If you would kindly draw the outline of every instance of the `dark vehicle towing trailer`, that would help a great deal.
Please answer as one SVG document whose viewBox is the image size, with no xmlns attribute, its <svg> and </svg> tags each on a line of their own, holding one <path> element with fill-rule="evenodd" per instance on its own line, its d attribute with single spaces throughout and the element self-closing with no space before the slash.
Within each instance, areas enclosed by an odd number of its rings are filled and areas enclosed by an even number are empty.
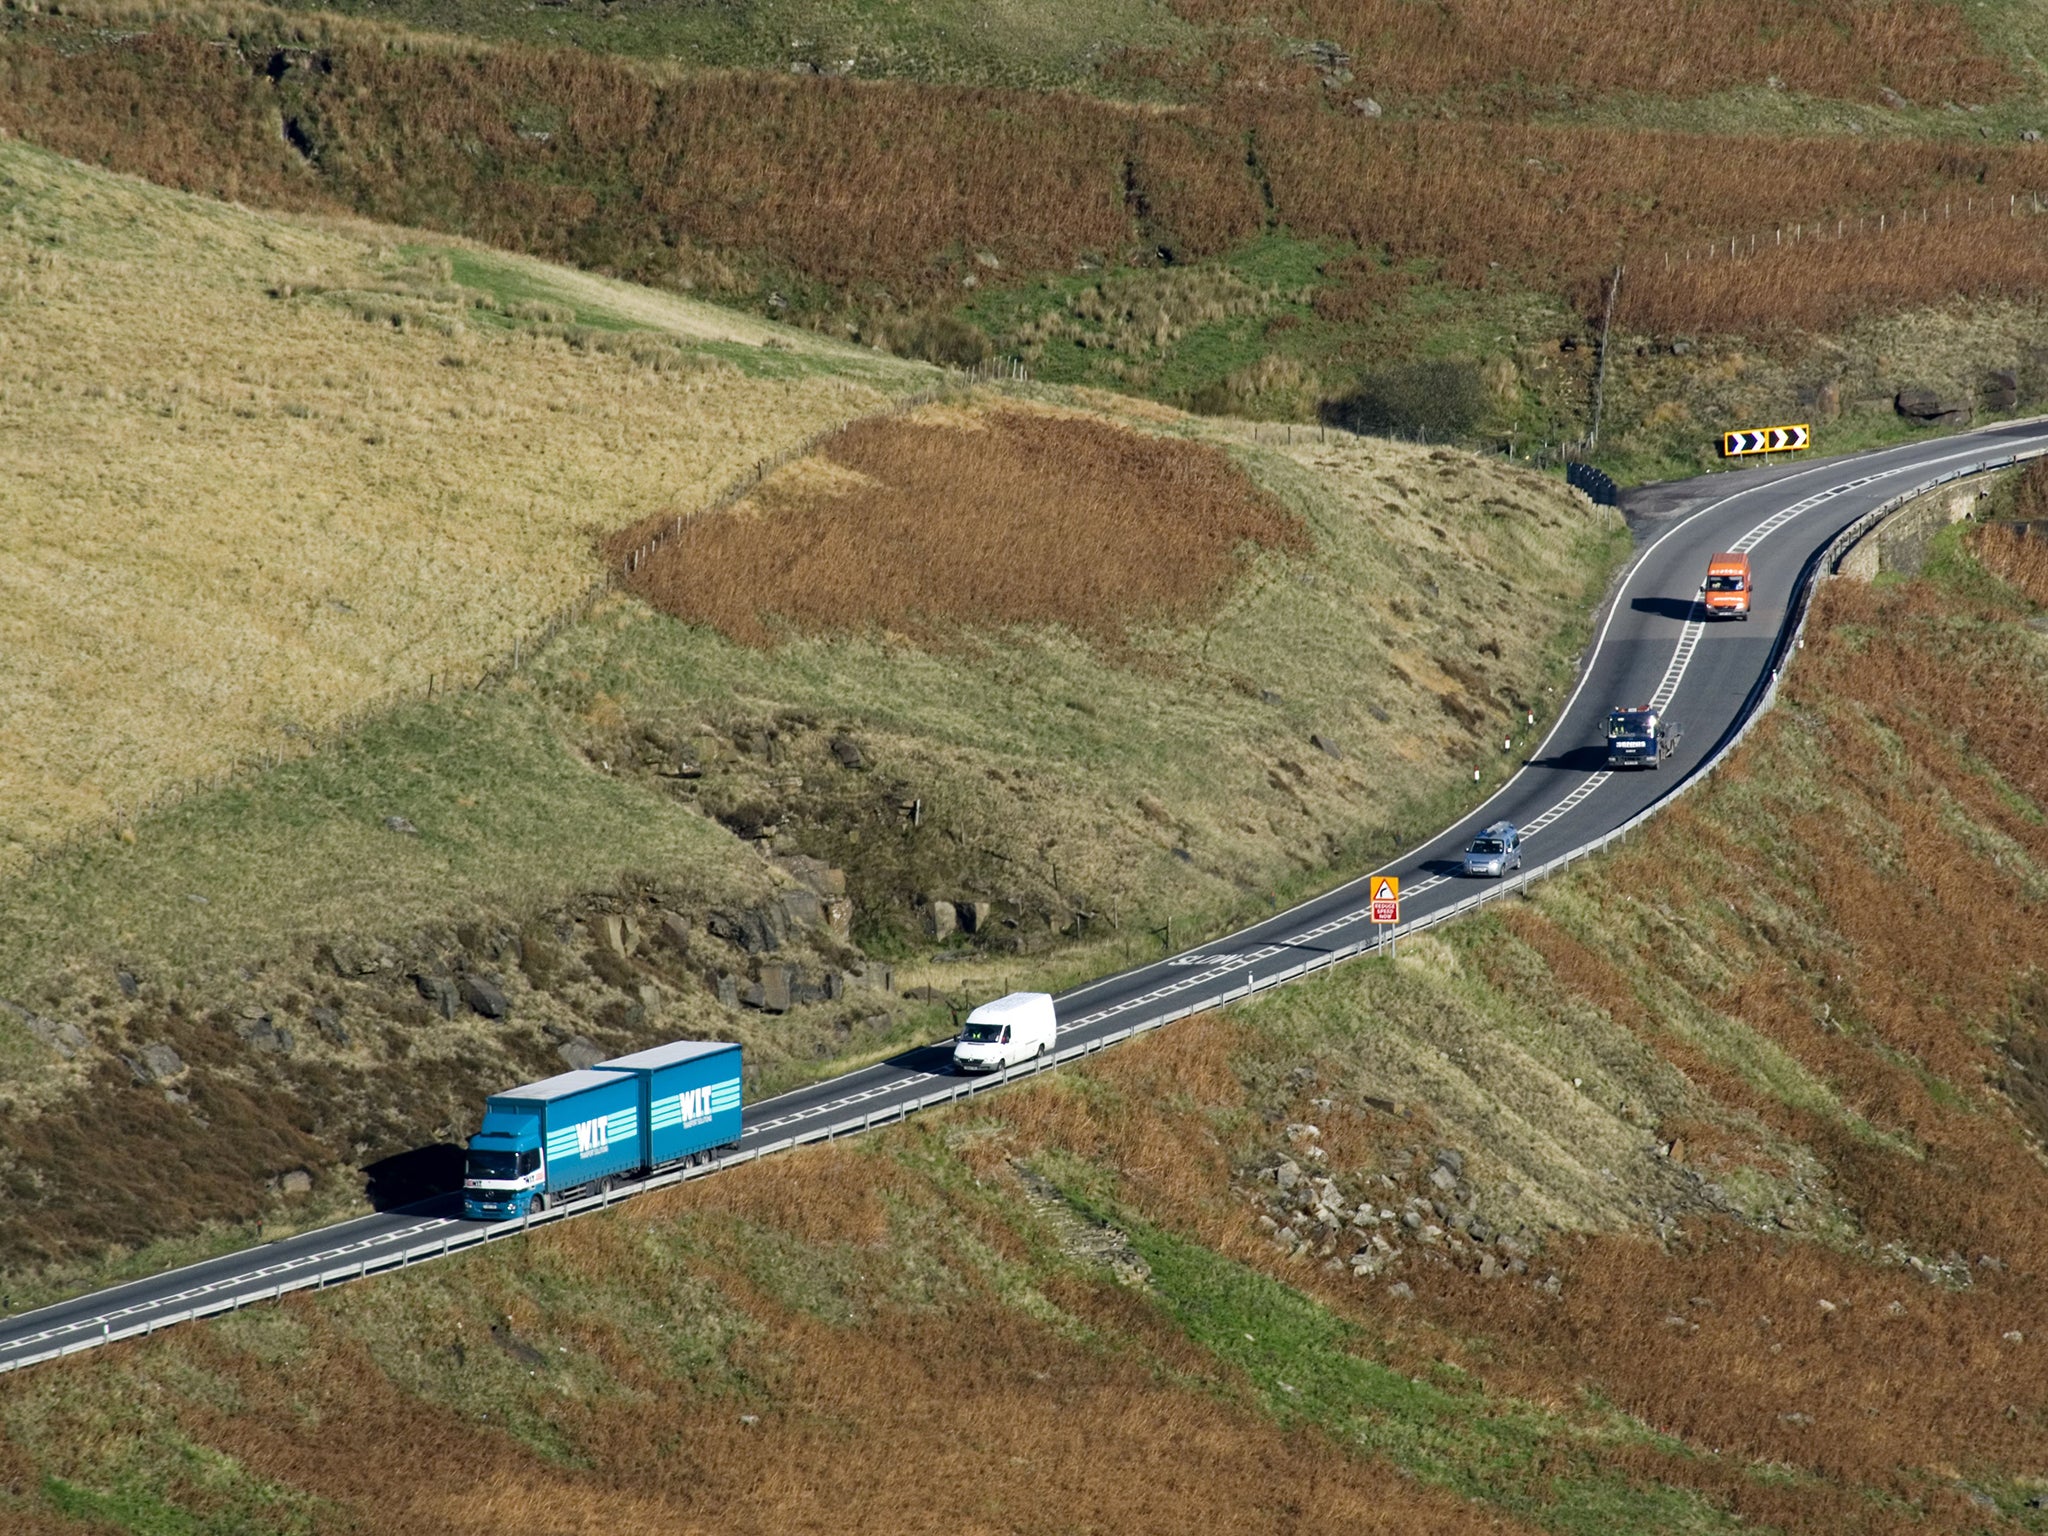
<svg viewBox="0 0 2048 1536">
<path fill-rule="evenodd" d="M 1616 707 L 1609 712 L 1606 735 L 1606 764 L 1609 769 L 1640 768 L 1657 769 L 1676 747 L 1680 733 L 1660 712 L 1648 706 L 1637 708 Z"/>
</svg>

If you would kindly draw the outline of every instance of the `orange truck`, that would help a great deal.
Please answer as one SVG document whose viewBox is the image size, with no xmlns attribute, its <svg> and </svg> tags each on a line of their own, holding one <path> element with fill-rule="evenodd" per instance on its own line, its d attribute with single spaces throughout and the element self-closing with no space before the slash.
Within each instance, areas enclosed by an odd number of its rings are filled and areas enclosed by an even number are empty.
<svg viewBox="0 0 2048 1536">
<path fill-rule="evenodd" d="M 1706 618 L 1732 617 L 1746 621 L 1750 613 L 1753 587 L 1750 557 L 1745 553 L 1720 553 L 1711 555 L 1707 575 L 1700 589 Z"/>
</svg>

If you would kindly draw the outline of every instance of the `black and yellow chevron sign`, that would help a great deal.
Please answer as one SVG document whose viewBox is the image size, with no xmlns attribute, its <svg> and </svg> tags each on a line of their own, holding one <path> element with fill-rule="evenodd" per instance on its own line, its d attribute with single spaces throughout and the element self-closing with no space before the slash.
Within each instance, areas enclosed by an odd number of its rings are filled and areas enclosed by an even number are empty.
<svg viewBox="0 0 2048 1536">
<path fill-rule="evenodd" d="M 1811 445 L 1809 423 L 1730 431 L 1723 433 L 1723 452 L 1725 457 L 1731 457 L 1808 449 Z"/>
</svg>

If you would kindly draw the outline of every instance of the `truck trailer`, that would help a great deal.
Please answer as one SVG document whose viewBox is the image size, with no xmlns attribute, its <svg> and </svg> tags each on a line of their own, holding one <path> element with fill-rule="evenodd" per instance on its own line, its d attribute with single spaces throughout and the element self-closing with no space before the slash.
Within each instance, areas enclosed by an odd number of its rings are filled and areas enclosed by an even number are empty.
<svg viewBox="0 0 2048 1536">
<path fill-rule="evenodd" d="M 512 1219 L 545 1210 L 549 1204 L 608 1189 L 617 1179 L 639 1179 L 738 1142 L 741 1126 L 740 1046 L 722 1042 L 675 1042 L 492 1095 L 486 1103 L 482 1126 L 469 1143 L 463 1180 L 464 1214 L 471 1219 Z"/>
</svg>

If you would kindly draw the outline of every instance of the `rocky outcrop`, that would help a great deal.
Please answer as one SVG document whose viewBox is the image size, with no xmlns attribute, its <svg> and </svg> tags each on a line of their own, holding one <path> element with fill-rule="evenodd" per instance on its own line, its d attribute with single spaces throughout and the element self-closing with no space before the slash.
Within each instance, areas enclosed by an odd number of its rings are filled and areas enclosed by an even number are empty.
<svg viewBox="0 0 2048 1536">
<path fill-rule="evenodd" d="M 1968 421 L 1972 411 L 1972 402 L 1924 385 L 1912 385 L 1898 391 L 1894 398 L 1894 407 L 1898 415 L 1930 425 L 1956 425 Z"/>
</svg>

